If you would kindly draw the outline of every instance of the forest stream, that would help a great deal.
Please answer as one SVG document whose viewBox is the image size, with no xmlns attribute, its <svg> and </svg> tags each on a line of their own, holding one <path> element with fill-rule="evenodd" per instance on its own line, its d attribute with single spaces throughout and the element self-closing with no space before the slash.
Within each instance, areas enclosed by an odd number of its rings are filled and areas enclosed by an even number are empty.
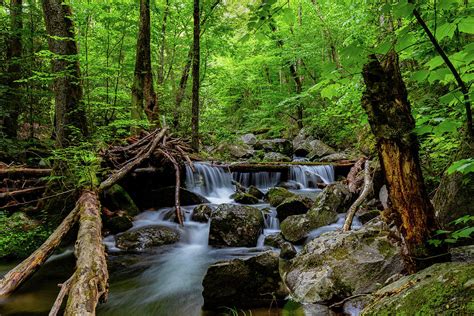
<svg viewBox="0 0 474 316">
<path fill-rule="evenodd" d="M 115 246 L 115 235 L 110 235 L 104 238 L 111 270 L 110 290 L 108 302 L 99 306 L 97 313 L 103 315 L 201 315 L 202 297 L 202 282 L 209 265 L 218 261 L 235 258 L 248 258 L 269 249 L 280 251 L 264 245 L 265 236 L 279 232 L 280 228 L 274 207 L 264 202 L 254 205 L 264 213 L 265 227 L 261 234 L 255 247 L 242 247 L 216 248 L 208 245 L 209 223 L 194 222 L 191 217 L 194 206 L 184 206 L 185 222 L 182 228 L 172 220 L 174 208 L 165 208 L 148 210 L 135 217 L 131 230 L 156 224 L 180 230 L 181 236 L 180 241 L 173 245 L 158 247 L 153 250 L 142 253 L 131 253 L 123 252 Z M 62 282 L 73 269 L 73 253 L 72 247 L 52 256 L 38 275 L 29 280 L 22 289 L 0 304 L 0 314 L 5 315 L 41 315 L 47 313 L 57 294 L 57 284 Z M 229 197 L 235 192 L 234 179 L 246 187 L 253 185 L 264 192 L 280 183 L 281 172 L 228 172 L 224 168 L 204 163 L 195 163 L 195 172 L 188 166 L 186 170 L 186 185 L 188 189 L 204 196 L 214 205 L 226 203 L 236 203 Z M 289 182 L 293 183 L 299 188 L 294 193 L 314 198 L 322 190 L 315 188 L 317 176 L 327 184 L 334 182 L 334 169 L 331 165 L 313 166 L 300 166 L 296 165 L 291 167 Z M 344 222 L 345 214 L 339 214 L 337 222 L 314 230 L 310 233 L 308 239 L 313 239 L 325 232 L 341 228 Z M 252 315 L 268 315 L 268 308 L 252 310 Z M 13 265 L 2 265 L 0 274 L 6 273 Z M 360 223 L 355 218 L 353 229 L 360 227 Z M 271 311 L 277 316 L 281 310 L 274 307 Z M 295 309 L 295 315 L 303 315 L 302 310 Z M 210 311 L 205 315 L 214 315 Z"/>
</svg>

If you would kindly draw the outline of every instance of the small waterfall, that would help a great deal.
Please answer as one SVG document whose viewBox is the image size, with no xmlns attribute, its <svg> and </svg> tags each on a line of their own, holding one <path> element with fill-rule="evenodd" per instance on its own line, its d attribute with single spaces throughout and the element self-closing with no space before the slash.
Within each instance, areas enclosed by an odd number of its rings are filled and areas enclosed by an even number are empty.
<svg viewBox="0 0 474 316">
<path fill-rule="evenodd" d="M 211 165 L 207 163 L 195 162 L 194 165 L 195 171 L 193 172 L 192 168 L 188 165 L 186 165 L 186 187 L 190 190 L 204 196 L 214 203 L 222 203 L 229 202 L 232 200 L 228 197 L 233 194 L 235 189 L 232 183 L 232 176 L 230 172 L 221 167 Z"/>
<path fill-rule="evenodd" d="M 290 166 L 290 175 L 289 179 L 301 184 L 305 188 L 317 188 L 317 183 L 323 183 L 327 184 L 331 183 L 335 181 L 335 177 L 334 168 L 332 165 L 306 166 L 301 165 L 299 166 Z"/>
<path fill-rule="evenodd" d="M 260 189 L 267 189 L 276 186 L 280 182 L 281 176 L 281 172 L 234 172 L 232 175 L 234 180 L 246 187 L 253 185 Z"/>
</svg>

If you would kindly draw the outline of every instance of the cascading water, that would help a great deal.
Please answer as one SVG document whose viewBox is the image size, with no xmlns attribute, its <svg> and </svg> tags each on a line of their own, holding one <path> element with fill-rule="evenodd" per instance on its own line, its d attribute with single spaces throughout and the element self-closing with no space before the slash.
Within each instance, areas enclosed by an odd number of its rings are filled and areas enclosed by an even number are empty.
<svg viewBox="0 0 474 316">
<path fill-rule="evenodd" d="M 280 182 L 281 176 L 281 172 L 234 172 L 232 175 L 234 180 L 246 187 L 253 185 L 260 189 L 264 190 L 276 186 Z"/>
<path fill-rule="evenodd" d="M 309 166 L 300 165 L 296 166 L 290 166 L 290 172 L 289 179 L 301 184 L 303 188 L 317 188 L 317 183 L 322 183 L 329 184 L 335 181 L 334 167 L 331 165 Z"/>
<path fill-rule="evenodd" d="M 232 175 L 223 168 L 218 166 L 214 166 L 209 164 L 197 162 L 193 164 L 194 170 L 188 165 L 186 165 L 186 187 L 190 190 L 206 197 L 210 202 L 218 204 L 231 202 L 230 196 L 234 193 L 235 189 L 232 183 Z"/>
</svg>

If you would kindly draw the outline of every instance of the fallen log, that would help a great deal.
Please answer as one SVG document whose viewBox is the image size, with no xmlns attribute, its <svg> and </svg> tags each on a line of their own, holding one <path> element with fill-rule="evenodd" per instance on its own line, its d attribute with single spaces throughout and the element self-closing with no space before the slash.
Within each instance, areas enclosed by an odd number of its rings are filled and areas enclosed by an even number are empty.
<svg viewBox="0 0 474 316">
<path fill-rule="evenodd" d="M 362 166 L 363 166 L 366 159 L 367 158 L 360 158 L 354 165 L 349 172 L 347 176 L 348 188 L 351 193 L 355 193 L 359 191 L 361 184 L 361 180 L 358 176 L 359 172 L 362 170 Z"/>
<path fill-rule="evenodd" d="M 49 257 L 60 243 L 62 239 L 78 219 L 78 214 L 79 208 L 77 203 L 76 206 L 68 215 L 56 229 L 50 237 L 34 252 L 26 259 L 6 274 L 0 281 L 0 297 L 8 295 L 14 291 L 38 269 Z"/>
<path fill-rule="evenodd" d="M 18 167 L 15 167 L 11 168 L 0 168 L 0 179 L 4 178 L 33 177 L 45 177 L 50 175 L 52 171 L 52 169 L 44 169 L 28 168 Z"/>
<path fill-rule="evenodd" d="M 349 231 L 351 228 L 352 222 L 357 210 L 360 205 L 367 197 L 369 193 L 371 188 L 372 182 L 370 175 L 370 169 L 369 160 L 365 160 L 364 175 L 364 185 L 360 195 L 354 203 L 352 204 L 347 213 L 346 219 L 343 227 L 343 231 Z"/>
<path fill-rule="evenodd" d="M 102 241 L 102 233 L 101 235 L 102 224 L 100 214 L 100 205 L 97 192 L 93 191 L 84 191 L 81 196 L 78 202 L 79 208 L 79 230 L 75 248 L 75 254 L 77 259 L 76 270 L 72 276 L 69 288 L 68 298 L 64 315 L 95 315 L 95 310 L 99 301 L 106 301 L 108 293 L 108 275 L 105 251 Z"/>
</svg>

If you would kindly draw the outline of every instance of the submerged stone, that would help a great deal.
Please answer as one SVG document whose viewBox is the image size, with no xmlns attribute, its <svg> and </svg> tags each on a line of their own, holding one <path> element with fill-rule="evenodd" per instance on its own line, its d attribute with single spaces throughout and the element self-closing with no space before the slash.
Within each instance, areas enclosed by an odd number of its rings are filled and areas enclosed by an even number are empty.
<svg viewBox="0 0 474 316">
<path fill-rule="evenodd" d="M 171 244 L 179 241 L 180 236 L 178 232 L 170 227 L 162 226 L 149 226 L 136 229 L 122 233 L 116 236 L 116 246 L 121 249 L 131 251 L 140 251 L 144 250 L 148 248 L 160 246 L 167 244 Z"/>
</svg>

